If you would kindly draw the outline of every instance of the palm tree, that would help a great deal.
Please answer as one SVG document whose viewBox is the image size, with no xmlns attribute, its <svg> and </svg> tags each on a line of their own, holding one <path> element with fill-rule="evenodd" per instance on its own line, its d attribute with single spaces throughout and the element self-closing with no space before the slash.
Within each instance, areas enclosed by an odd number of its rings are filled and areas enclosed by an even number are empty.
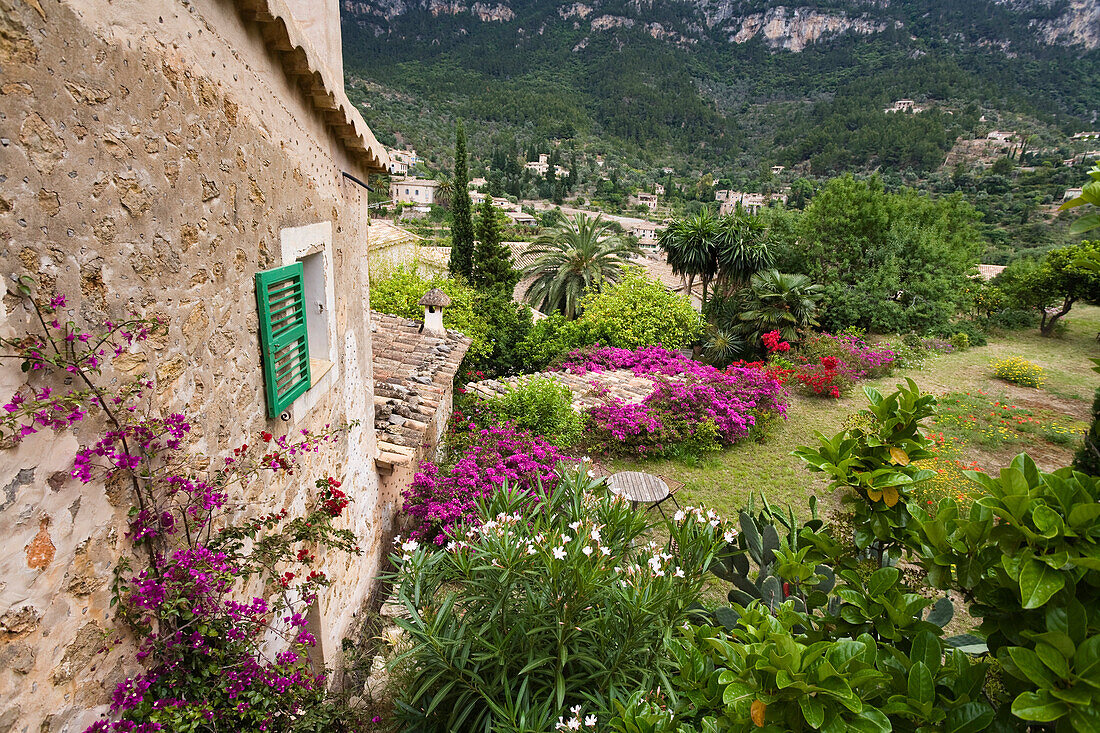
<svg viewBox="0 0 1100 733">
<path fill-rule="evenodd" d="M 526 251 L 536 258 L 522 270 L 525 276 L 536 276 L 525 292 L 525 299 L 539 310 L 558 310 L 571 320 L 578 316 L 580 302 L 587 292 L 599 292 L 605 283 L 617 282 L 624 266 L 629 265 L 631 257 L 641 253 L 638 247 L 610 230 L 610 223 L 599 216 L 591 218 L 583 214 L 578 214 L 539 236 Z"/>
<path fill-rule="evenodd" d="M 455 192 L 454 184 L 454 180 L 444 172 L 439 172 L 437 176 L 438 185 L 436 189 L 436 196 L 440 205 L 449 208 Z"/>
<path fill-rule="evenodd" d="M 711 280 L 717 273 L 717 262 L 716 251 L 719 232 L 717 220 L 704 208 L 692 216 L 674 220 L 659 238 L 659 246 L 666 254 L 668 262 L 675 274 L 687 278 L 689 298 L 696 277 L 701 278 L 703 289 L 702 298 L 705 305 L 707 297 L 707 287 Z"/>
<path fill-rule="evenodd" d="M 797 341 L 798 331 L 819 325 L 817 319 L 818 303 L 823 294 L 823 288 L 802 274 L 785 274 L 773 269 L 754 274 L 751 278 L 742 309 L 738 317 L 741 323 L 741 331 L 757 340 L 762 334 L 778 330 L 785 341 Z"/>
<path fill-rule="evenodd" d="M 772 266 L 774 259 L 765 240 L 766 227 L 759 217 L 749 214 L 739 206 L 735 212 L 719 219 L 717 223 L 718 234 L 717 241 L 717 260 L 718 278 L 725 293 L 736 291 L 749 282 L 753 275 Z"/>
</svg>

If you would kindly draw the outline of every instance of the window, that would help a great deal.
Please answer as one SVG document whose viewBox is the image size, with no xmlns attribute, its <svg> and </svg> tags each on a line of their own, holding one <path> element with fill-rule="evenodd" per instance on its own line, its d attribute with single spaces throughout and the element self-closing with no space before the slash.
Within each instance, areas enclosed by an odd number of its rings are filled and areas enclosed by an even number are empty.
<svg viewBox="0 0 1100 733">
<path fill-rule="evenodd" d="M 311 387 L 310 358 L 308 349 L 303 280 L 303 266 L 298 263 L 255 274 L 255 280 L 260 328 L 261 356 L 263 367 L 268 418 L 275 418 Z"/>
<path fill-rule="evenodd" d="M 256 275 L 258 305 L 269 417 L 276 417 L 289 410 L 291 419 L 296 423 L 306 416 L 338 379 L 334 314 L 335 304 L 331 221 L 306 226 L 283 229 L 280 234 L 283 266 Z"/>
</svg>

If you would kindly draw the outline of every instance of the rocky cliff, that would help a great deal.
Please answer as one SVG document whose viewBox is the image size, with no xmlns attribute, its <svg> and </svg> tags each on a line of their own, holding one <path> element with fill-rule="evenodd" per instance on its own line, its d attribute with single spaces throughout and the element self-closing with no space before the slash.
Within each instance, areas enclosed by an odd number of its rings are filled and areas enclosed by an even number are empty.
<svg viewBox="0 0 1100 733">
<path fill-rule="evenodd" d="M 395 20 L 419 13 L 487 23 L 514 23 L 523 27 L 544 27 L 547 22 L 569 22 L 576 29 L 597 33 L 623 28 L 640 28 L 653 37 L 681 44 L 708 40 L 718 43 L 742 44 L 759 38 L 770 50 L 802 51 L 810 45 L 849 35 L 869 36 L 891 29 L 933 25 L 937 14 L 946 21 L 939 29 L 939 36 L 1007 50 L 1026 42 L 1091 50 L 1100 48 L 1100 3 L 1095 0 L 973 0 L 947 5 L 930 0 L 854 0 L 787 5 L 761 0 L 666 0 L 657 4 L 652 0 L 590 0 L 568 4 L 506 0 L 499 2 L 470 2 L 466 0 L 343 0 L 344 17 L 379 34 L 392 33 Z M 972 20 L 970 29 L 958 25 L 959 18 Z"/>
</svg>

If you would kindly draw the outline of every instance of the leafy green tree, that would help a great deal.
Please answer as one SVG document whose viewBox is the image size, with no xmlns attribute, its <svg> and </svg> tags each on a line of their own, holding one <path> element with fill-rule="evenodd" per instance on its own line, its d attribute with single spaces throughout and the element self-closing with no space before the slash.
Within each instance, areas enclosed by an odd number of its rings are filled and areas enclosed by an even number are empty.
<svg viewBox="0 0 1100 733">
<path fill-rule="evenodd" d="M 802 215 L 800 211 L 779 207 L 768 207 L 761 210 L 758 216 L 766 229 L 764 241 L 773 258 L 772 268 L 787 273 L 808 273 L 810 268 L 805 248 L 799 237 L 800 233 L 799 221 Z"/>
<path fill-rule="evenodd" d="M 798 340 L 798 332 L 819 325 L 817 319 L 818 306 L 823 294 L 822 287 L 814 283 L 805 275 L 780 273 L 774 269 L 755 274 L 750 282 L 739 318 L 743 332 L 756 342 L 763 334 L 778 330 L 785 341 L 794 341 Z"/>
<path fill-rule="evenodd" d="M 618 281 L 624 268 L 639 251 L 637 246 L 610 230 L 610 223 L 597 216 L 593 218 L 582 213 L 565 220 L 557 227 L 540 235 L 527 250 L 535 259 L 523 270 L 523 274 L 535 277 L 525 293 L 526 300 L 544 312 L 552 310 L 562 312 L 569 321 L 577 318 L 581 311 L 581 301 L 588 292 L 601 292 L 605 284 Z"/>
<path fill-rule="evenodd" d="M 814 186 L 811 180 L 801 177 L 792 182 L 790 188 L 787 203 L 789 207 L 801 210 L 809 203 L 814 194 Z"/>
<path fill-rule="evenodd" d="M 910 331 L 928 332 L 947 327 L 948 320 L 964 306 L 967 274 L 976 261 L 980 246 L 976 213 L 958 194 L 936 200 L 909 190 L 887 195 L 878 176 L 862 182 L 846 175 L 830 181 L 807 208 L 799 223 L 800 239 L 804 245 L 810 278 L 825 288 L 823 323 L 834 329 L 854 325 L 881 332 Z"/>
<path fill-rule="evenodd" d="M 578 323 L 588 329 L 589 342 L 630 349 L 659 344 L 671 349 L 677 349 L 690 343 L 701 334 L 703 326 L 702 318 L 694 309 L 686 296 L 675 294 L 658 281 L 649 278 L 640 267 L 627 267 L 618 281 L 600 292 L 587 295 L 582 303 L 582 314 Z"/>
<path fill-rule="evenodd" d="M 1041 262 L 1030 260 L 1019 260 L 1009 265 L 999 277 L 998 282 L 1010 300 L 1022 307 L 1036 309 L 1040 315 L 1040 332 L 1045 338 L 1053 335 L 1057 323 L 1079 300 L 1092 301 L 1100 300 L 1100 273 L 1089 266 L 1089 262 L 1100 259 L 1100 241 L 1086 242 L 1050 251 Z"/>
<path fill-rule="evenodd" d="M 456 124 L 455 140 L 455 169 L 453 178 L 452 229 L 452 245 L 449 268 L 452 275 L 471 279 L 473 274 L 474 230 L 471 201 L 469 196 L 467 163 L 466 138 L 461 121 Z"/>
<path fill-rule="evenodd" d="M 477 232 L 478 239 L 474 249 L 472 285 L 481 290 L 501 290 L 510 293 L 519 278 L 518 272 L 513 268 L 509 249 L 502 243 L 503 235 L 503 227 L 501 216 L 491 202 L 490 198 L 486 196 L 478 209 Z"/>
</svg>

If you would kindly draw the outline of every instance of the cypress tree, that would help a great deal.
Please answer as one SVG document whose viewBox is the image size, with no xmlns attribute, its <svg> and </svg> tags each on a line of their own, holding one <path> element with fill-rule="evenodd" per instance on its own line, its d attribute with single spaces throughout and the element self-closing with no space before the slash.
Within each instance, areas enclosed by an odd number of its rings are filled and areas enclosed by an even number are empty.
<svg viewBox="0 0 1100 733">
<path fill-rule="evenodd" d="M 502 244 L 503 230 L 497 210 L 492 204 L 490 199 L 487 195 L 478 208 L 477 235 L 478 239 L 474 253 L 474 273 L 472 281 L 478 290 L 489 291 L 499 289 L 507 292 L 510 298 L 512 289 L 518 281 L 519 275 L 512 266 L 510 250 Z"/>
<path fill-rule="evenodd" d="M 454 276 L 461 276 L 472 281 L 473 271 L 474 231 L 472 216 L 472 207 L 468 189 L 468 180 L 466 142 L 464 129 L 460 120 L 456 126 L 455 165 L 453 180 L 454 190 L 452 208 L 452 246 L 449 264 L 450 273 Z"/>
</svg>

